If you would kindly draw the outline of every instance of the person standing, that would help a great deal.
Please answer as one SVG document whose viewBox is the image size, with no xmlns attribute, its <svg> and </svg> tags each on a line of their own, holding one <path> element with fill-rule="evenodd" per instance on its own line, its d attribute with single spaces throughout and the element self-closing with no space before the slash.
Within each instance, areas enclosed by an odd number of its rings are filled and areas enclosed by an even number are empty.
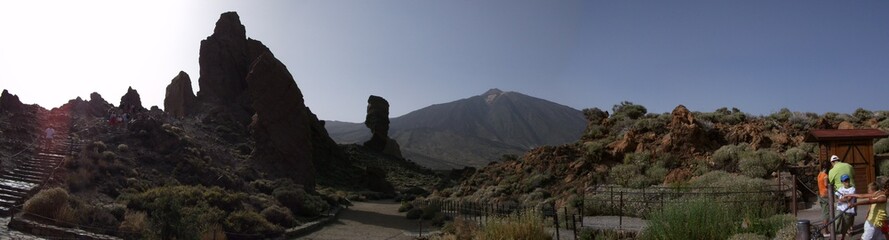
<svg viewBox="0 0 889 240">
<path fill-rule="evenodd" d="M 883 230 L 887 222 L 887 212 L 886 210 L 887 194 L 889 194 L 889 182 L 884 182 L 881 190 L 877 190 L 877 183 L 870 183 L 868 186 L 868 194 L 855 194 L 847 195 L 847 198 L 860 198 L 865 200 L 853 202 L 850 207 L 854 208 L 860 205 L 870 205 L 861 239 L 863 240 L 880 239 L 884 239 L 886 237 L 882 231 L 877 232 L 877 229 Z"/>
<path fill-rule="evenodd" d="M 830 204 L 828 199 L 829 195 L 827 187 L 828 185 L 828 172 L 831 168 L 831 165 L 827 162 L 823 162 L 821 165 L 821 170 L 816 178 L 817 182 L 819 193 L 818 201 L 822 209 L 822 216 L 824 220 L 824 224 L 826 225 L 830 223 Z M 823 233 L 828 234 L 826 227 Z"/>
<path fill-rule="evenodd" d="M 52 127 L 49 127 L 45 129 L 45 131 L 46 137 L 45 137 L 48 141 L 52 141 L 53 137 L 54 137 L 55 131 Z"/>
<path fill-rule="evenodd" d="M 843 236 L 841 239 L 845 239 L 854 223 L 854 216 L 856 215 L 855 208 L 852 206 L 854 198 L 849 198 L 845 197 L 856 193 L 855 192 L 855 187 L 851 185 L 851 178 L 847 175 L 841 175 L 840 180 L 842 187 L 837 190 L 836 195 L 838 200 L 836 204 L 836 218 L 839 218 L 836 222 L 837 232 Z"/>
<path fill-rule="evenodd" d="M 839 189 L 843 187 L 843 184 L 840 178 L 841 176 L 845 175 L 849 177 L 851 185 L 854 187 L 854 183 L 853 168 L 850 164 L 840 161 L 839 157 L 835 155 L 831 155 L 830 162 L 832 166 L 828 173 L 828 177 L 829 183 L 834 185 L 834 189 Z"/>
</svg>

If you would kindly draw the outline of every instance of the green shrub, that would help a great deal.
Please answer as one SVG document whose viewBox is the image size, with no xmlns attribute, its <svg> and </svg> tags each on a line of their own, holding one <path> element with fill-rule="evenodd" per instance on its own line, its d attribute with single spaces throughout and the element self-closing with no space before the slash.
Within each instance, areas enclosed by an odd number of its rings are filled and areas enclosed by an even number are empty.
<svg viewBox="0 0 889 240">
<path fill-rule="evenodd" d="M 437 204 L 430 204 L 423 208 L 423 212 L 422 217 L 425 220 L 429 220 L 433 218 L 437 214 L 441 213 L 441 206 Z"/>
<path fill-rule="evenodd" d="M 69 195 L 67 191 L 58 187 L 47 189 L 42 190 L 26 201 L 23 207 L 23 212 L 39 216 L 35 219 L 48 218 L 68 222 L 72 221 L 73 215 L 73 209 L 68 205 Z"/>
<path fill-rule="evenodd" d="M 285 186 L 277 188 L 273 192 L 273 196 L 284 206 L 290 209 L 294 213 L 301 216 L 312 217 L 318 216 L 329 208 L 329 204 L 320 197 L 306 193 L 304 189 L 293 186 Z"/>
<path fill-rule="evenodd" d="M 512 215 L 505 218 L 495 219 L 490 219 L 487 222 L 476 236 L 476 239 L 480 239 L 484 240 L 491 239 L 503 239 L 548 240 L 552 238 L 549 233 L 542 217 L 533 213 L 526 213 L 518 215 Z"/>
<path fill-rule="evenodd" d="M 230 213 L 224 222 L 225 231 L 246 234 L 262 234 L 267 236 L 277 234 L 283 233 L 283 228 L 275 225 L 266 220 L 263 216 L 253 211 L 240 210 L 235 212 Z"/>
<path fill-rule="evenodd" d="M 694 201 L 674 203 L 667 205 L 661 212 L 653 212 L 649 220 L 648 227 L 644 229 L 641 235 L 641 239 L 700 239 L 704 240 L 709 239 L 719 240 L 726 239 L 731 236 L 735 228 L 735 224 L 731 214 L 723 210 L 728 207 L 711 201 L 701 200 L 692 200 Z"/>
<path fill-rule="evenodd" d="M 421 209 L 416 208 L 409 210 L 406 215 L 406 218 L 410 220 L 415 220 L 421 218 L 423 214 L 423 210 Z"/>
<path fill-rule="evenodd" d="M 286 208 L 276 205 L 265 208 L 261 213 L 264 218 L 270 222 L 288 229 L 297 225 L 297 223 L 290 210 Z"/>
<path fill-rule="evenodd" d="M 713 158 L 713 168 L 717 170 L 722 170 L 730 172 L 736 171 L 738 167 L 738 163 L 741 159 L 741 154 L 749 151 L 747 143 L 741 143 L 737 145 L 726 145 L 721 147 L 713 152 L 712 160 Z"/>
<path fill-rule="evenodd" d="M 757 234 L 751 233 L 741 233 L 739 234 L 735 234 L 728 238 L 728 240 L 769 240 L 769 238 L 765 236 Z"/>
<path fill-rule="evenodd" d="M 612 108 L 614 118 L 621 118 L 625 117 L 631 119 L 637 119 L 643 116 L 647 113 L 647 109 L 642 105 L 638 105 L 628 101 L 624 101 L 619 104 L 614 105 Z"/>
<path fill-rule="evenodd" d="M 855 121 L 860 123 L 874 117 L 874 116 L 873 112 L 867 110 L 862 108 L 857 108 L 854 112 L 852 116 Z"/>
<path fill-rule="evenodd" d="M 767 177 L 772 172 L 776 170 L 780 166 L 781 160 L 778 153 L 765 149 L 761 149 L 754 152 L 746 152 L 740 155 L 741 158 L 739 162 L 739 170 L 745 175 L 750 177 L 761 178 Z"/>
<path fill-rule="evenodd" d="M 145 211 L 149 216 L 151 227 L 150 231 L 155 238 L 169 239 L 173 238 L 182 239 L 195 239 L 202 233 L 207 231 L 215 224 L 221 223 L 225 216 L 225 212 L 232 211 L 237 208 L 241 208 L 248 198 L 242 193 L 233 193 L 227 192 L 218 187 L 208 188 L 201 186 L 164 186 L 150 189 L 135 195 L 124 196 L 124 200 L 128 200 L 128 207 L 140 211 Z"/>
<path fill-rule="evenodd" d="M 106 234 L 110 234 L 114 233 L 113 229 L 117 229 L 120 225 L 120 221 L 106 209 L 100 207 L 90 206 L 83 206 L 74 210 L 74 215 L 77 217 L 77 221 L 80 225 L 98 227 L 92 230 L 97 233 Z"/>
<path fill-rule="evenodd" d="M 615 183 L 624 186 L 629 186 L 633 178 L 641 174 L 642 169 L 640 166 L 632 164 L 620 164 L 611 168 L 609 172 L 610 179 Z"/>
<path fill-rule="evenodd" d="M 770 114 L 769 117 L 780 122 L 786 122 L 791 118 L 793 114 L 789 109 L 785 108 L 781 108 L 778 112 Z"/>
<path fill-rule="evenodd" d="M 796 239 L 797 232 L 797 228 L 793 221 L 789 222 L 791 223 L 786 224 L 775 233 L 774 240 L 792 240 Z"/>
<path fill-rule="evenodd" d="M 884 119 L 878 123 L 879 128 L 883 129 L 884 130 L 889 130 L 889 119 Z"/>
<path fill-rule="evenodd" d="M 889 138 L 885 138 L 878 140 L 874 145 L 874 153 L 877 154 L 881 154 L 889 152 Z"/>
<path fill-rule="evenodd" d="M 881 176 L 885 176 L 889 177 L 889 160 L 884 160 L 879 163 L 879 173 Z"/>
<path fill-rule="evenodd" d="M 808 154 L 809 153 L 804 150 L 800 148 L 796 147 L 787 150 L 784 154 L 788 164 L 791 164 L 795 165 L 800 163 L 804 163 L 805 161 L 810 159 Z"/>
<path fill-rule="evenodd" d="M 403 201 L 400 206 L 398 210 L 398 212 L 405 212 L 410 210 L 414 208 L 413 204 L 412 204 L 408 202 Z"/>
<path fill-rule="evenodd" d="M 121 234 L 121 237 L 128 239 L 142 239 L 148 229 L 148 221 L 145 213 L 140 211 L 127 211 L 118 229 Z"/>
<path fill-rule="evenodd" d="M 597 162 L 603 159 L 606 152 L 606 144 L 602 141 L 588 141 L 583 143 L 584 153 L 584 158 Z"/>
</svg>

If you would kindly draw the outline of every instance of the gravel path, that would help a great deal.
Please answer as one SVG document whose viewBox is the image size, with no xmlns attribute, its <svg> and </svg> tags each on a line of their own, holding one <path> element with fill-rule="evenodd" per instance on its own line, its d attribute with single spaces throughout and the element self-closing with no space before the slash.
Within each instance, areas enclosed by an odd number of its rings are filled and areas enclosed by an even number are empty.
<svg viewBox="0 0 889 240">
<path fill-rule="evenodd" d="M 353 206 L 343 210 L 338 219 L 322 229 L 299 239 L 325 240 L 356 239 L 381 239 L 404 240 L 414 239 L 419 235 L 420 225 L 417 220 L 407 220 L 404 214 L 397 211 L 401 204 L 387 200 L 381 201 L 361 202 L 353 202 Z M 429 221 L 423 221 L 423 236 L 427 235 L 430 231 L 429 226 Z M 433 231 L 439 230 L 434 227 Z"/>
</svg>

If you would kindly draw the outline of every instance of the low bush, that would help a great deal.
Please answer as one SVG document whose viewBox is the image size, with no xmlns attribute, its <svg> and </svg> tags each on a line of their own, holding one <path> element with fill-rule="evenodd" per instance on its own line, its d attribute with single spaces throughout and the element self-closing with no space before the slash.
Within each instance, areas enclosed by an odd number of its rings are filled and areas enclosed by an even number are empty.
<svg viewBox="0 0 889 240">
<path fill-rule="evenodd" d="M 51 219 L 63 222 L 73 222 L 75 216 L 71 207 L 68 203 L 69 199 L 69 195 L 67 191 L 58 187 L 47 189 L 42 190 L 26 201 L 23 208 L 23 211 L 28 214 L 35 215 L 34 219 L 40 220 Z"/>
<path fill-rule="evenodd" d="M 242 210 L 230 213 L 224 222 L 224 227 L 226 231 L 244 234 L 259 234 L 268 236 L 283 233 L 283 228 L 275 225 L 266 220 L 262 215 L 252 211 Z"/>
<path fill-rule="evenodd" d="M 885 138 L 878 140 L 874 145 L 874 153 L 877 154 L 883 154 L 889 152 L 889 138 Z"/>
<path fill-rule="evenodd" d="M 414 208 L 413 204 L 412 204 L 408 202 L 403 201 L 400 206 L 398 210 L 398 212 L 406 212 Z"/>
<path fill-rule="evenodd" d="M 261 213 L 264 218 L 270 222 L 285 228 L 289 228 L 293 227 L 297 225 L 296 221 L 289 209 L 279 206 L 271 206 L 264 209 Z"/>
<path fill-rule="evenodd" d="M 410 220 L 416 220 L 422 217 L 423 215 L 423 210 L 421 209 L 416 208 L 409 210 L 406 215 L 406 218 Z"/>
<path fill-rule="evenodd" d="M 725 145 L 716 150 L 711 156 L 713 169 L 718 170 L 722 170 L 730 172 L 735 172 L 738 168 L 738 162 L 739 164 L 741 154 L 748 151 L 748 145 L 745 143 L 734 145 Z"/>
<path fill-rule="evenodd" d="M 148 229 L 148 221 L 145 213 L 140 211 L 127 211 L 124 217 L 124 219 L 119 226 L 118 229 L 121 234 L 121 237 L 128 239 L 142 239 Z"/>
<path fill-rule="evenodd" d="M 117 150 L 120 152 L 128 152 L 129 150 L 129 146 L 125 144 L 120 144 L 117 146 Z"/>
<path fill-rule="evenodd" d="M 795 165 L 798 164 L 803 163 L 810 159 L 808 152 L 798 147 L 788 149 L 784 154 L 787 162 L 789 164 Z"/>
<path fill-rule="evenodd" d="M 741 233 L 739 234 L 735 234 L 728 238 L 728 240 L 768 240 L 770 239 L 766 236 L 761 235 L 753 233 Z"/>
<path fill-rule="evenodd" d="M 97 228 L 92 229 L 94 232 L 104 234 L 113 234 L 117 231 L 112 230 L 118 228 L 120 224 L 120 220 L 115 217 L 109 210 L 101 207 L 89 206 L 83 206 L 76 209 L 74 213 L 77 218 L 80 225 L 90 226 Z"/>
<path fill-rule="evenodd" d="M 476 236 L 476 239 L 524 239 L 528 240 L 545 239 L 547 240 L 552 238 L 542 217 L 534 213 L 523 213 L 525 214 L 513 215 L 504 218 L 490 219 L 487 222 Z"/>
<path fill-rule="evenodd" d="M 435 217 L 436 215 L 441 213 L 441 206 L 438 204 L 430 204 L 423 208 L 423 210 L 422 219 L 427 220 L 429 220 Z"/>
<path fill-rule="evenodd" d="M 294 186 L 284 186 L 278 188 L 273 191 L 273 196 L 283 205 L 288 208 L 294 213 L 301 216 L 312 217 L 318 216 L 329 208 L 329 204 L 320 197 L 306 193 L 304 189 Z"/>
<path fill-rule="evenodd" d="M 778 153 L 767 149 L 761 149 L 754 152 L 745 152 L 739 156 L 741 157 L 738 165 L 740 172 L 749 177 L 762 178 L 769 176 L 772 172 L 777 170 L 781 163 L 781 159 Z"/>
<path fill-rule="evenodd" d="M 720 239 L 718 240 L 726 239 L 732 235 L 736 226 L 730 213 L 723 210 L 727 207 L 707 200 L 696 200 L 694 201 L 669 204 L 663 211 L 653 213 L 650 218 L 648 226 L 641 235 L 641 239 Z"/>
<path fill-rule="evenodd" d="M 881 176 L 885 176 L 889 177 L 889 160 L 885 160 L 879 163 L 879 173 Z"/>
</svg>

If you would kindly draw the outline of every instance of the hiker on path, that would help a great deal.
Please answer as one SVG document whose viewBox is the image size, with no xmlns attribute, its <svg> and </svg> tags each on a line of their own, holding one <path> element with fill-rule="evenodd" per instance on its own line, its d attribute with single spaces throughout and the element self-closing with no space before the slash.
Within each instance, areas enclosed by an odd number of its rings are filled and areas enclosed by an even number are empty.
<svg viewBox="0 0 889 240">
<path fill-rule="evenodd" d="M 841 234 L 843 240 L 849 232 L 854 223 L 854 218 L 856 214 L 855 208 L 851 206 L 854 199 L 845 197 L 850 195 L 855 194 L 855 187 L 851 185 L 851 178 L 847 175 L 843 175 L 839 178 L 843 186 L 837 190 L 836 195 L 838 200 L 836 204 L 836 217 L 837 215 L 836 225 L 837 233 Z"/>
<path fill-rule="evenodd" d="M 828 173 L 831 168 L 831 163 L 825 162 L 821 164 L 821 170 L 817 177 L 817 182 L 819 194 L 818 201 L 822 209 L 822 216 L 824 220 L 825 225 L 829 224 L 830 217 L 829 194 L 827 189 L 828 183 Z M 823 228 L 824 234 L 828 234 L 827 229 Z"/>
<path fill-rule="evenodd" d="M 868 194 L 853 194 L 845 196 L 848 198 L 855 198 L 864 199 L 852 203 L 850 207 L 855 208 L 856 206 L 869 204 L 870 206 L 864 227 L 864 231 L 861 238 L 862 240 L 881 239 L 886 239 L 887 231 L 889 226 L 889 222 L 887 222 L 887 212 L 886 210 L 887 194 L 889 194 L 889 182 L 884 182 L 882 188 L 878 190 L 876 182 L 873 182 L 868 185 Z"/>
<path fill-rule="evenodd" d="M 830 183 L 834 185 L 834 189 L 839 189 L 844 186 L 840 178 L 841 176 L 846 175 L 848 176 L 853 187 L 854 187 L 854 182 L 853 169 L 851 165 L 847 163 L 840 161 L 839 157 L 835 155 L 831 155 L 830 162 L 832 166 L 828 174 L 828 179 Z"/>
<path fill-rule="evenodd" d="M 49 127 L 45 129 L 45 133 L 46 135 L 45 139 L 47 139 L 47 141 L 52 141 L 53 137 L 54 137 L 55 131 L 52 127 Z"/>
</svg>

